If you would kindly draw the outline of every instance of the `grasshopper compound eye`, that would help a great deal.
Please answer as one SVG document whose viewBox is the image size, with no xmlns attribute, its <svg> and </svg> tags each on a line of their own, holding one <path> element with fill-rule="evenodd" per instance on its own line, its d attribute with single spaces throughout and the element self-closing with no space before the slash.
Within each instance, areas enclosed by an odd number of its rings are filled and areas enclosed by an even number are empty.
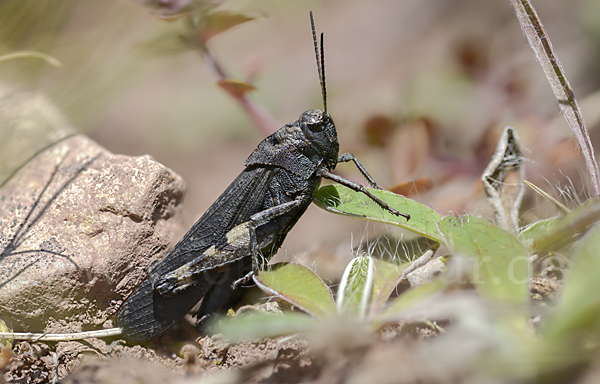
<svg viewBox="0 0 600 384">
<path fill-rule="evenodd" d="M 301 125 L 306 127 L 312 132 L 322 132 L 326 124 L 327 119 L 325 114 L 323 110 L 312 109 L 304 112 L 300 117 L 299 121 Z"/>
<path fill-rule="evenodd" d="M 309 115 L 306 122 L 309 128 L 312 132 L 319 132 L 323 130 L 324 120 L 323 118 L 323 114 L 314 113 L 310 115 Z"/>
</svg>

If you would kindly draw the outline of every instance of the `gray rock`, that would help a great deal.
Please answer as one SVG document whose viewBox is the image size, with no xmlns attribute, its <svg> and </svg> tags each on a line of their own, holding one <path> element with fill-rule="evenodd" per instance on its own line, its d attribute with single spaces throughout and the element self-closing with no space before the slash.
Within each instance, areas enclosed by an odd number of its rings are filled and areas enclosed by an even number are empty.
<svg viewBox="0 0 600 384">
<path fill-rule="evenodd" d="M 153 160 L 150 156 L 132 157 L 112 154 L 87 137 L 76 133 L 57 110 L 43 96 L 27 93 L 0 94 L 0 127 L 3 143 L 0 158 L 0 184 L 0 317 L 16 330 L 31 331 L 49 330 L 48 324 L 53 324 L 53 332 L 61 323 L 73 331 L 72 323 L 84 328 L 102 323 L 143 278 L 149 265 L 164 256 L 180 223 L 177 217 L 185 188 L 184 181 L 174 172 Z M 6 160 L 7 147 L 10 159 Z"/>
</svg>

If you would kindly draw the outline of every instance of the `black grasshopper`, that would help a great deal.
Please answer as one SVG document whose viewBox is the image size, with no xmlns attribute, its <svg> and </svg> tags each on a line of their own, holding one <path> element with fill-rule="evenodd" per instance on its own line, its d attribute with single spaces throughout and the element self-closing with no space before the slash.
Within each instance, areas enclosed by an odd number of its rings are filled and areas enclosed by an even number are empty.
<svg viewBox="0 0 600 384">
<path fill-rule="evenodd" d="M 331 117 L 327 112 L 323 44 L 323 34 L 320 35 L 320 52 L 311 12 L 311 23 L 318 69 L 324 104 L 324 110 L 309 110 L 303 113 L 298 120 L 284 126 L 261 142 L 244 163 L 245 168 L 164 259 L 155 264 L 150 270 L 147 278 L 125 302 L 116 314 L 115 325 L 122 328 L 124 337 L 135 342 L 150 340 L 159 335 L 190 311 L 197 302 L 203 299 L 200 309 L 196 315 L 199 323 L 212 314 L 227 310 L 241 298 L 242 289 L 237 289 L 258 267 L 259 260 L 267 261 L 276 253 L 290 230 L 310 205 L 323 177 L 363 193 L 389 212 L 410 219 L 408 215 L 400 213 L 373 195 L 361 185 L 331 173 L 339 162 L 353 161 L 371 185 L 378 188 L 375 182 L 353 155 L 348 153 L 340 155 L 336 129 Z"/>
</svg>

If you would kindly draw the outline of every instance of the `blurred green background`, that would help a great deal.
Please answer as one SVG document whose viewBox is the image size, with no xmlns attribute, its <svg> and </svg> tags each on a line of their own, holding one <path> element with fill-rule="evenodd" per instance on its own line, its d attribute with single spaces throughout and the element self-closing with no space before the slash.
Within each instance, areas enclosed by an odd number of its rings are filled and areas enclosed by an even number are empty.
<svg viewBox="0 0 600 384">
<path fill-rule="evenodd" d="M 414 197 L 444 214 L 452 212 L 492 215 L 478 179 L 495 149 L 496 141 L 505 125 L 515 125 L 529 153 L 527 178 L 558 197 L 562 187 L 573 183 L 576 191 L 585 191 L 587 183 L 582 161 L 542 71 L 524 37 L 508 0 L 358 0 L 300 1 L 248 0 L 221 2 L 219 9 L 261 16 L 212 38 L 207 45 L 222 66 L 236 79 L 249 81 L 258 89 L 248 96 L 269 111 L 281 125 L 297 119 L 304 110 L 322 107 L 307 11 L 313 9 L 318 30 L 324 31 L 329 108 L 338 128 L 341 151 L 355 153 L 384 187 L 418 178 L 430 178 L 433 188 Z M 184 228 L 190 227 L 242 169 L 245 159 L 264 136 L 234 100 L 215 84 L 217 79 L 197 49 L 178 50 L 173 37 L 185 29 L 180 21 L 162 21 L 149 1 L 115 0 L 96 2 L 77 0 L 4 0 L 0 2 L 0 55 L 31 49 L 51 55 L 63 64 L 57 69 L 40 60 L 24 59 L 0 63 L 0 93 L 16 88 L 42 91 L 64 112 L 75 127 L 113 152 L 134 156 L 149 154 L 184 177 L 189 186 L 183 209 Z M 595 144 L 600 138 L 600 93 L 600 0 L 545 0 L 534 2 L 581 105 Z M 350 231 L 358 238 L 368 236 L 362 221 L 333 216 L 312 206 L 290 235 L 279 258 L 334 253 L 340 248 L 349 260 Z M 556 213 L 543 200 L 528 192 L 524 209 L 524 222 Z M 360 180 L 352 165 L 338 167 L 345 176 Z M 574 205 L 576 195 L 562 200 Z"/>
</svg>

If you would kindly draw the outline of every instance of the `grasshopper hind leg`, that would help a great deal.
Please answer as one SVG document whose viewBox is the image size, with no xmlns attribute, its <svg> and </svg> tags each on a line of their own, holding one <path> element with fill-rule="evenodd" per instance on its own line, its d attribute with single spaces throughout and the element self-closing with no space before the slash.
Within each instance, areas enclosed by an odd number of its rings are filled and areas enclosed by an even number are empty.
<svg viewBox="0 0 600 384">
<path fill-rule="evenodd" d="M 198 331 L 203 334 L 211 334 L 214 330 L 210 320 L 216 315 L 221 315 L 226 314 L 228 310 L 240 302 L 244 297 L 248 290 L 242 286 L 233 287 L 233 283 L 243 276 L 252 271 L 252 264 L 253 262 L 251 257 L 241 258 L 234 266 L 233 265 L 231 270 L 223 273 L 218 282 L 212 286 L 203 299 L 199 311 L 194 315 L 197 319 L 195 326 Z"/>
<path fill-rule="evenodd" d="M 152 279 L 146 279 L 142 284 L 125 302 L 115 316 L 115 325 L 123 329 L 123 335 L 131 342 L 144 342 L 156 338 L 188 313 L 194 306 L 211 288 L 210 284 L 201 282 L 178 294 L 175 300 L 171 297 L 161 295 L 153 289 Z"/>
</svg>

